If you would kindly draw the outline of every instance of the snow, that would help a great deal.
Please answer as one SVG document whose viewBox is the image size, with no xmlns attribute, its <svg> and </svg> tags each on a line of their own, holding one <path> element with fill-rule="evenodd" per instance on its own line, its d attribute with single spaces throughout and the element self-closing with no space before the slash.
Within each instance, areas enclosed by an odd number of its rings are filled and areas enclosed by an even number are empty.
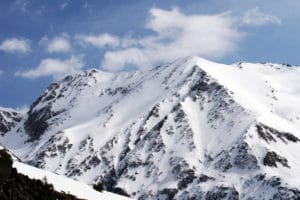
<svg viewBox="0 0 300 200">
<path fill-rule="evenodd" d="M 15 161 L 13 165 L 17 170 L 19 174 L 20 173 L 21 173 L 30 177 L 30 178 L 44 180 L 42 179 L 46 178 L 47 182 L 51 184 L 53 184 L 55 190 L 58 191 L 62 191 L 66 193 L 69 193 L 76 196 L 76 197 L 85 199 L 90 200 L 106 200 L 110 199 L 117 200 L 129 200 L 130 198 L 125 197 L 108 192 L 105 191 L 101 192 L 96 191 L 90 186 L 85 184 L 53 173 L 33 167 L 23 163 Z"/>
<path fill-rule="evenodd" d="M 245 107 L 257 113 L 257 115 L 266 115 L 273 113 L 284 119 L 290 120 L 292 119 L 299 128 L 300 126 L 300 120 L 296 119 L 300 112 L 300 108 L 296 106 L 299 101 L 300 103 L 300 88 L 298 84 L 300 77 L 300 67 L 293 67 L 289 68 L 284 66 L 277 65 L 269 63 L 265 64 L 241 63 L 240 66 L 242 69 L 238 68 L 237 64 L 231 65 L 225 65 L 211 62 L 193 57 L 189 62 L 196 63 L 204 70 L 226 87 L 233 92 L 235 100 Z"/>
<path fill-rule="evenodd" d="M 50 106 L 52 112 L 63 111 L 58 115 L 47 118 L 48 128 L 38 141 L 29 142 L 23 124 L 27 117 L 10 132 L 0 138 L 0 142 L 25 161 L 42 161 L 40 167 L 59 174 L 69 176 L 82 182 L 90 184 L 100 180 L 113 169 L 121 174 L 117 176 L 117 185 L 134 197 L 151 192 L 155 194 L 158 190 L 165 188 L 177 188 L 178 178 L 172 171 L 176 165 L 182 167 L 182 170 L 193 170 L 196 176 L 203 174 L 214 177 L 215 181 L 199 184 L 192 182 L 185 191 L 196 191 L 198 186 L 205 192 L 218 185 L 234 186 L 238 192 L 244 194 L 251 191 L 251 187 L 246 187 L 245 183 L 260 173 L 267 173 L 268 177 L 277 176 L 293 187 L 300 188 L 299 178 L 292 175 L 300 173 L 299 142 L 284 143 L 279 138 L 277 142 L 267 142 L 257 135 L 256 125 L 260 123 L 280 131 L 290 133 L 300 139 L 300 85 L 300 68 L 268 63 L 239 63 L 228 65 L 216 63 L 197 57 L 187 57 L 148 71 L 119 73 L 110 73 L 93 70 L 83 72 L 69 79 L 59 81 L 56 89 L 46 91 L 42 101 L 32 109 L 38 111 L 46 106 Z M 248 145 L 247 153 L 257 159 L 259 169 L 247 170 L 234 166 L 227 171 L 217 167 L 219 162 L 233 164 L 238 153 L 234 148 L 244 143 Z M 283 167 L 280 163 L 278 168 L 263 166 L 263 159 L 267 151 L 273 151 L 288 160 L 289 168 Z M 54 99 L 46 100 L 52 93 L 56 95 Z M 190 90 L 199 83 L 201 88 Z M 74 169 L 79 169 L 80 173 L 72 173 Z M 134 167 L 121 168 L 130 164 Z M 69 145 L 65 150 L 58 150 Z M 255 192 L 259 188 L 252 188 Z M 183 189 L 178 195 L 183 194 Z"/>
<path fill-rule="evenodd" d="M 19 112 L 17 111 L 16 110 L 12 108 L 2 107 L 0 105 L 0 111 L 13 112 Z"/>
</svg>

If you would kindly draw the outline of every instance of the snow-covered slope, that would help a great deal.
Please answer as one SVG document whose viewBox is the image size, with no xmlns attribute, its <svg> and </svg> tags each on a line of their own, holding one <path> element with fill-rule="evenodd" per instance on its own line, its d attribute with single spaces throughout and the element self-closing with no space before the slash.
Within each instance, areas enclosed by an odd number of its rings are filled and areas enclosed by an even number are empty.
<svg viewBox="0 0 300 200">
<path fill-rule="evenodd" d="M 52 184 L 55 190 L 58 191 L 62 191 L 66 193 L 72 194 L 81 199 L 94 200 L 109 200 L 107 199 L 116 200 L 129 200 L 130 198 L 104 191 L 102 192 L 98 192 L 92 188 L 92 187 L 80 182 L 70 179 L 66 177 L 33 167 L 20 162 L 15 161 L 13 167 L 15 167 L 19 173 L 29 176 L 30 178 L 44 180 L 42 179 L 46 179 L 48 183 Z"/>
<path fill-rule="evenodd" d="M 32 179 L 39 180 L 46 180 L 48 184 L 52 184 L 55 191 L 62 192 L 76 196 L 76 198 L 91 200 L 105 200 L 109 199 L 120 200 L 129 200 L 129 198 L 104 191 L 100 192 L 96 191 L 92 187 L 80 182 L 71 179 L 61 175 L 59 175 L 43 170 L 30 166 L 21 162 L 17 157 L 7 150 L 5 150 L 11 157 L 13 163 L 12 167 L 16 169 L 17 173 L 25 175 Z M 3 170 L 5 164 L 2 158 L 1 163 L 1 170 Z M 1 187 L 1 193 L 3 193 L 3 187 Z M 11 176 L 7 179 L 14 179 Z M 0 146 L 1 151 L 4 149 Z M 0 157 L 1 157 L 3 152 L 2 151 Z M 20 180 L 20 178 L 16 180 Z M 9 174 L 6 175 L 9 176 Z"/>
<path fill-rule="evenodd" d="M 88 183 L 103 182 L 107 190 L 126 193 L 135 198 L 146 199 L 185 199 L 189 198 L 224 199 L 281 199 L 300 198 L 300 157 L 298 153 L 300 149 L 300 108 L 297 104 L 300 100 L 300 68 L 270 63 L 262 64 L 240 63 L 229 65 L 215 63 L 196 57 L 188 57 L 147 71 L 119 73 L 114 74 L 98 71 L 93 69 L 74 76 L 69 76 L 62 80 L 49 86 L 43 95 L 33 103 L 28 113 L 21 122 L 3 136 L 0 141 L 23 160 L 38 167 Z"/>
</svg>

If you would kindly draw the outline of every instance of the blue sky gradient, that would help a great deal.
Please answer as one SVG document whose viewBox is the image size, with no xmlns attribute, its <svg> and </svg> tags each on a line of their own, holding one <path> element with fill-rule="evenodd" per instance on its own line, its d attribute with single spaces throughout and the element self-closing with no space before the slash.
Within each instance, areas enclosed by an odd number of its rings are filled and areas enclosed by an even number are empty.
<svg viewBox="0 0 300 200">
<path fill-rule="evenodd" d="M 255 0 L 240 1 L 236 0 L 192 0 L 188 1 L 170 0 L 161 1 L 117 0 L 103 0 L 99 1 L 93 0 L 53 0 L 49 1 L 43 0 L 1 0 L 0 5 L 0 94 L 0 106 L 18 108 L 29 105 L 43 92 L 47 85 L 59 79 L 69 72 L 88 69 L 93 67 L 108 71 L 118 71 L 142 69 L 168 61 L 172 61 L 173 57 L 180 57 L 189 52 L 216 61 L 230 64 L 238 61 L 260 62 L 289 63 L 293 65 L 300 65 L 299 47 L 300 47 L 299 27 L 300 15 L 300 2 L 296 0 L 286 0 L 283 4 L 279 1 L 267 0 L 263 1 Z M 164 15 L 168 19 L 174 17 L 175 20 L 184 20 L 182 27 L 196 16 L 195 25 L 198 19 L 203 23 L 201 16 L 217 16 L 215 20 L 207 24 L 208 29 L 220 22 L 226 28 L 233 29 L 232 36 L 215 36 L 222 38 L 229 38 L 226 44 L 215 49 L 209 54 L 203 53 L 203 49 L 192 46 L 195 50 L 186 49 L 185 53 L 174 52 L 170 58 L 161 56 L 157 58 L 146 50 L 155 45 L 156 50 L 163 44 L 168 44 L 181 38 L 176 35 L 191 28 L 182 29 L 172 22 L 168 30 L 156 24 L 151 26 L 151 22 L 162 22 Z M 111 52 L 115 57 L 116 52 L 129 50 L 133 48 L 141 51 L 147 62 L 143 60 L 129 61 L 124 58 L 124 62 L 115 64 L 110 60 L 105 58 L 106 53 Z M 60 74 L 43 74 L 25 73 L 41 66 L 50 66 L 58 60 L 58 64 L 67 69 Z M 101 38 L 105 43 L 83 40 L 90 36 L 100 36 L 104 34 L 110 35 L 108 40 Z M 67 41 L 69 45 L 55 47 L 51 50 L 50 45 L 56 37 Z M 205 38 L 201 31 L 197 29 L 191 40 Z M 22 44 L 10 46 L 6 42 L 13 39 L 23 42 Z M 128 46 L 124 45 L 128 38 L 135 43 Z M 74 63 L 79 66 L 75 69 L 67 68 Z M 207 45 L 218 45 L 218 43 L 208 43 Z M 175 35 L 166 35 L 173 32 L 175 28 Z M 135 58 L 134 52 L 129 55 Z M 223 15 L 228 21 L 223 21 Z M 181 48 L 177 44 L 173 47 Z M 126 58 L 129 54 L 124 54 Z"/>
</svg>

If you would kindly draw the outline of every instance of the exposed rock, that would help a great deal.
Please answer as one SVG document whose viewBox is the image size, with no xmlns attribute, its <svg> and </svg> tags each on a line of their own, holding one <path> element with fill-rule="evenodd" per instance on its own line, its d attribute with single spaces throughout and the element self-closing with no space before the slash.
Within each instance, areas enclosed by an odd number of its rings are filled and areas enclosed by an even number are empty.
<svg viewBox="0 0 300 200">
<path fill-rule="evenodd" d="M 3 135 L 11 130 L 22 120 L 22 115 L 20 113 L 12 111 L 4 110 L 0 110 L 0 135 L 4 136 Z"/>
<path fill-rule="evenodd" d="M 215 178 L 207 176 L 208 175 L 202 174 L 198 177 L 198 183 L 210 181 L 208 180 L 215 180 Z"/>
<path fill-rule="evenodd" d="M 192 183 L 195 178 L 196 178 L 195 173 L 193 170 L 189 169 L 187 170 L 181 171 L 179 175 L 180 177 L 180 179 L 178 183 L 178 189 L 180 190 L 185 188 L 189 185 L 188 184 Z"/>
<path fill-rule="evenodd" d="M 292 198 L 291 194 L 299 194 L 288 185 L 290 178 L 283 179 L 281 173 L 272 178 L 274 169 L 266 167 L 276 167 L 280 164 L 286 167 L 286 173 L 294 173 L 295 163 L 285 159 L 294 157 L 293 149 L 298 150 L 298 133 L 290 133 L 283 130 L 294 130 L 289 125 L 298 124 L 300 115 L 296 113 L 283 114 L 278 110 L 289 105 L 278 105 L 282 102 L 279 88 L 266 81 L 267 74 L 260 76 L 261 70 L 252 74 L 253 80 L 261 83 L 262 91 L 268 91 L 261 97 L 253 91 L 252 84 L 246 84 L 235 76 L 244 73 L 246 78 L 255 66 L 249 67 L 244 63 L 225 67 L 224 73 L 227 77 L 222 77 L 222 66 L 216 63 L 210 68 L 210 63 L 199 59 L 186 58 L 148 71 L 119 73 L 115 74 L 91 70 L 67 77 L 61 81 L 50 85 L 42 96 L 32 104 L 24 127 L 30 138 L 29 142 L 23 133 L 23 122 L 19 124 L 21 132 L 10 131 L 0 139 L 14 148 L 23 155 L 22 159 L 42 168 L 91 184 L 102 182 L 104 189 L 143 200 L 172 199 L 180 200 L 215 199 L 263 199 L 266 190 L 270 198 Z M 270 121 L 274 117 L 290 121 L 279 130 L 261 123 L 257 124 L 259 113 L 250 106 L 242 104 L 240 99 L 248 97 L 249 92 L 250 101 L 269 98 L 273 105 L 268 116 Z M 265 153 L 264 149 L 277 149 L 282 147 L 282 142 L 288 148 L 281 153 L 269 152 Z M 22 136 L 17 145 L 10 141 L 15 139 L 15 135 Z M 286 188 L 275 195 L 280 186 Z M 277 70 L 281 67 L 274 66 L 271 70 Z M 246 89 L 241 93 L 236 88 Z M 269 104 L 264 107 L 269 110 Z M 259 102 L 264 106 L 265 102 Z M 288 145 L 294 145 L 290 149 Z"/>
<path fill-rule="evenodd" d="M 258 162 L 257 158 L 253 155 L 250 153 L 248 144 L 244 142 L 239 143 L 241 144 L 236 145 L 233 147 L 228 151 L 222 151 L 217 157 L 221 158 L 215 163 L 215 167 L 218 168 L 223 169 L 221 170 L 226 171 L 234 167 L 244 170 L 255 170 L 259 169 Z"/>
<path fill-rule="evenodd" d="M 295 188 L 289 188 L 280 186 L 279 188 L 278 186 L 278 192 L 276 192 L 272 198 L 272 199 L 277 200 L 299 200 L 300 198 L 300 190 Z"/>
<path fill-rule="evenodd" d="M 10 175 L 12 167 L 13 162 L 11 157 L 7 152 L 5 149 L 1 149 L 0 152 L 0 182 L 2 182 Z"/>
<path fill-rule="evenodd" d="M 207 200 L 225 200 L 223 199 L 230 200 L 238 200 L 239 198 L 239 194 L 236 190 L 235 188 L 222 186 L 216 186 L 211 190 L 206 193 L 205 198 Z"/>
<path fill-rule="evenodd" d="M 178 190 L 173 188 L 165 188 L 165 189 L 158 191 L 157 199 L 160 200 L 173 200 L 175 195 L 177 194 Z"/>
<path fill-rule="evenodd" d="M 260 122 L 257 126 L 256 124 L 257 132 L 258 134 L 260 138 L 261 138 L 267 142 L 275 142 L 277 141 L 275 137 L 275 136 L 281 140 L 283 142 L 287 144 L 288 141 L 293 142 L 295 143 L 300 141 L 300 139 L 298 138 L 292 134 L 287 132 L 281 132 L 275 129 L 265 125 L 261 123 Z"/>
<path fill-rule="evenodd" d="M 267 166 L 273 167 L 277 167 L 277 163 L 283 164 L 281 165 L 288 168 L 290 168 L 290 166 L 288 164 L 288 160 L 285 158 L 279 155 L 275 152 L 273 151 L 270 152 L 268 151 L 265 156 L 263 160 L 263 164 Z"/>
</svg>

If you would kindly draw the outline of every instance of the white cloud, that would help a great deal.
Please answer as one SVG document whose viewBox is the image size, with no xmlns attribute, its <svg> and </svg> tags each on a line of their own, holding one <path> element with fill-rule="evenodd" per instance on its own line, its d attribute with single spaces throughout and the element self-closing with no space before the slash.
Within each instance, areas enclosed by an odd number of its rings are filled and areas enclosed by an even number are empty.
<svg viewBox="0 0 300 200">
<path fill-rule="evenodd" d="M 242 19 L 242 23 L 245 25 L 260 26 L 268 24 L 281 24 L 281 19 L 278 17 L 274 15 L 272 15 L 266 14 L 261 11 L 259 7 L 257 7 L 247 11 L 244 15 Z"/>
<path fill-rule="evenodd" d="M 10 38 L 3 41 L 0 45 L 0 50 L 11 53 L 28 53 L 30 51 L 30 47 L 29 40 L 25 39 Z"/>
<path fill-rule="evenodd" d="M 103 64 L 105 68 L 111 71 L 117 71 L 128 64 L 129 64 L 140 67 L 151 66 L 152 64 L 150 61 L 150 59 L 146 54 L 145 50 L 143 50 L 136 48 L 127 48 L 127 49 L 116 51 L 109 52 L 105 53 L 104 60 L 104 64 Z"/>
<path fill-rule="evenodd" d="M 119 45 L 120 43 L 119 38 L 116 36 L 111 35 L 106 33 L 98 35 L 80 35 L 76 36 L 77 39 L 82 42 L 82 43 L 91 45 L 99 48 L 108 47 L 115 47 Z"/>
<path fill-rule="evenodd" d="M 45 36 L 41 39 L 39 43 L 41 46 L 45 46 L 47 51 L 50 53 L 62 53 L 69 52 L 72 48 L 69 40 L 69 36 L 65 34 L 62 35 L 57 37 L 55 37 L 51 40 L 49 40 L 47 36 Z"/>
<path fill-rule="evenodd" d="M 115 50 L 106 52 L 102 64 L 105 69 L 115 71 L 120 70 L 127 65 L 133 65 L 142 68 L 151 67 L 155 64 L 163 62 L 167 62 L 180 57 L 195 55 L 211 58 L 221 57 L 234 51 L 238 42 L 242 35 L 235 27 L 236 22 L 235 18 L 226 13 L 218 15 L 185 15 L 177 9 L 167 10 L 154 8 L 150 10 L 150 18 L 146 25 L 146 28 L 152 30 L 154 33 L 143 38 L 137 39 L 133 38 L 121 40 L 119 48 Z"/>
<path fill-rule="evenodd" d="M 78 57 L 73 56 L 70 58 L 65 60 L 50 58 L 45 59 L 41 61 L 39 65 L 35 68 L 27 71 L 17 71 L 15 75 L 23 77 L 32 79 L 44 76 L 51 76 L 55 79 L 59 79 L 62 78 L 67 75 L 73 74 L 78 72 L 83 68 L 84 64 L 83 60 L 80 56 Z"/>
</svg>

